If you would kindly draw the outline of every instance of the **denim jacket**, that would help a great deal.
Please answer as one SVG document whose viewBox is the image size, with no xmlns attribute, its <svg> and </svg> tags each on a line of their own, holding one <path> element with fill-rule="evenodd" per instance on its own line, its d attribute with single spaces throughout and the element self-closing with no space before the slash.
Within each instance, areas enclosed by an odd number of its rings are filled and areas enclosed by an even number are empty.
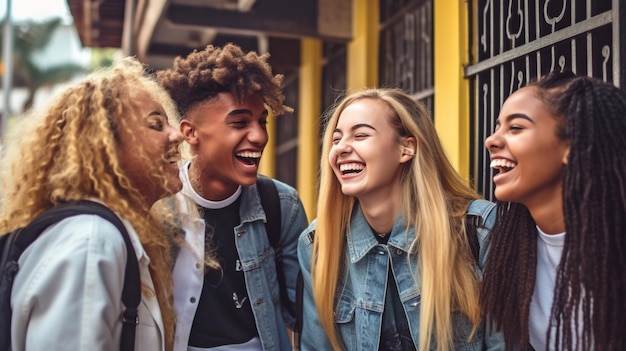
<svg viewBox="0 0 626 351">
<path fill-rule="evenodd" d="M 393 273 L 414 344 L 419 345 L 420 281 L 416 257 L 412 257 L 409 264 L 407 260 L 410 243 L 414 240 L 415 234 L 411 227 L 407 236 L 401 215 L 396 221 L 391 232 L 387 245 L 379 244 L 365 219 L 359 205 L 354 209 L 346 239 L 345 255 L 346 259 L 346 270 L 340 279 L 343 283 L 338 286 L 335 311 L 335 324 L 340 338 L 346 350 L 378 350 L 388 276 Z M 303 299 L 303 323 L 301 337 L 301 350 L 332 350 L 331 346 L 319 321 L 313 301 L 310 270 L 313 244 L 313 238 L 316 222 L 314 221 L 300 236 L 298 247 L 298 254 L 302 271 L 304 284 Z M 471 340 L 467 342 L 472 326 L 469 320 L 459 312 L 453 312 L 453 320 L 454 327 L 453 346 L 455 350 L 499 350 L 504 348 L 500 334 L 485 334 L 485 326 L 481 324 Z M 471 203 L 468 213 L 480 216 L 482 220 L 478 232 L 478 239 L 480 246 L 478 274 L 480 275 L 485 264 L 489 238 L 488 233 L 495 220 L 494 204 L 484 200 L 476 200 Z M 437 349 L 434 339 L 430 348 Z"/>
<path fill-rule="evenodd" d="M 249 299 L 251 303 L 258 333 L 264 350 L 291 350 L 291 345 L 285 327 L 293 328 L 295 316 L 290 315 L 280 302 L 278 281 L 275 267 L 274 252 L 265 230 L 266 215 L 262 208 L 256 184 L 254 185 L 242 188 L 241 196 L 240 215 L 241 223 L 233 229 L 237 249 L 244 273 Z M 174 305 L 178 318 L 176 329 L 174 351 L 187 350 L 188 341 L 198 302 L 204 281 L 204 245 L 205 227 L 204 220 L 188 207 L 194 205 L 192 191 L 187 180 L 183 180 L 183 189 L 175 197 L 180 212 L 178 220 L 185 236 L 184 243 L 176 255 L 173 273 L 174 287 Z M 282 262 L 290 300 L 295 304 L 295 286 L 299 267 L 297 259 L 297 237 L 308 224 L 303 206 L 295 189 L 281 182 L 274 180 L 279 195 L 281 214 L 281 234 L 279 243 L 282 248 Z M 206 316 L 209 320 L 219 323 L 219 316 Z"/>
</svg>

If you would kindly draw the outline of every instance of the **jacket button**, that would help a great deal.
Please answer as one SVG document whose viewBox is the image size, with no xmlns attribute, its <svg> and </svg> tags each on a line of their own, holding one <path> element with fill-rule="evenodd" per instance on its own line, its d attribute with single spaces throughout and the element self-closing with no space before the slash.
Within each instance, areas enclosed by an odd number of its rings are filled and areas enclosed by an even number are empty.
<svg viewBox="0 0 626 351">
<path fill-rule="evenodd" d="M 195 303 L 196 302 L 196 298 L 195 297 L 191 297 L 190 300 L 191 303 Z"/>
<path fill-rule="evenodd" d="M 404 253 L 403 252 L 401 249 L 397 248 L 396 250 L 396 254 L 400 256 Z"/>
<path fill-rule="evenodd" d="M 197 264 L 195 265 L 197 269 L 201 269 L 199 268 L 201 267 L 199 263 L 195 263 Z"/>
</svg>

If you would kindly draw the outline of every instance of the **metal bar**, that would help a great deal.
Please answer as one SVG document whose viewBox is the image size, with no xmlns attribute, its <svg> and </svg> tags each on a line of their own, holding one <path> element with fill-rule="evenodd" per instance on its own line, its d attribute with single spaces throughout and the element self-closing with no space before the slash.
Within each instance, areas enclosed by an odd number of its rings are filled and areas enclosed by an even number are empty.
<svg viewBox="0 0 626 351">
<path fill-rule="evenodd" d="M 612 28 L 613 70 L 613 84 L 618 87 L 620 87 L 621 67 L 621 58 L 620 54 L 622 51 L 620 37 L 621 32 L 620 23 L 624 21 L 624 19 L 616 20 L 619 19 L 620 9 L 620 0 L 612 0 L 612 10 L 614 20 L 612 24 Z"/>
<path fill-rule="evenodd" d="M 11 17 L 12 17 L 12 0 L 7 0 L 6 12 L 4 24 L 3 53 L 3 63 L 4 67 L 3 78 L 3 93 L 4 103 L 0 125 L 0 142 L 4 142 L 8 127 L 8 120 L 11 114 L 10 101 L 12 89 L 13 67 L 13 25 Z"/>
<path fill-rule="evenodd" d="M 550 46 L 567 39 L 590 31 L 594 29 L 610 23 L 614 17 L 612 11 L 606 11 L 606 12 L 585 20 L 576 24 L 576 26 L 571 26 L 545 36 L 540 40 L 536 40 L 500 54 L 473 65 L 466 67 L 465 72 L 465 77 L 469 77 L 483 71 L 496 67 L 502 63 L 531 53 L 537 51 L 542 48 Z M 615 2 L 619 0 L 612 0 Z"/>
</svg>

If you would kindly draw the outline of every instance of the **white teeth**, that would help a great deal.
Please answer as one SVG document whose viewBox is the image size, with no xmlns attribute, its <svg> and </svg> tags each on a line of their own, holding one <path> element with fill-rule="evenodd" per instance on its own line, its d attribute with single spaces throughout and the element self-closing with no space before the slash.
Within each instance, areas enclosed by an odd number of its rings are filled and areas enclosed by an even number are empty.
<svg viewBox="0 0 626 351">
<path fill-rule="evenodd" d="M 347 171 L 360 171 L 364 169 L 364 165 L 359 163 L 349 163 L 345 164 L 341 164 L 339 167 L 340 171 L 344 172 Z"/>
<path fill-rule="evenodd" d="M 250 158 L 260 158 L 262 154 L 261 152 L 240 152 L 235 155 L 239 157 Z"/>
<path fill-rule="evenodd" d="M 502 168 L 511 169 L 518 165 L 516 164 L 518 163 L 513 162 L 503 159 L 495 159 L 491 161 L 490 166 L 492 168 Z"/>
</svg>

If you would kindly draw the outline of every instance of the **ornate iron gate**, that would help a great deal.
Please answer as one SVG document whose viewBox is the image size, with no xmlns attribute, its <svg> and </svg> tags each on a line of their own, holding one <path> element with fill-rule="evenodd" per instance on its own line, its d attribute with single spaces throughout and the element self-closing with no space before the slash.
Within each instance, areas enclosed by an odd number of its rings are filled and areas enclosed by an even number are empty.
<svg viewBox="0 0 626 351">
<path fill-rule="evenodd" d="M 492 131 L 503 101 L 515 90 L 552 70 L 568 68 L 578 74 L 592 76 L 624 86 L 625 66 L 624 48 L 620 46 L 620 38 L 624 38 L 624 9 L 620 7 L 620 0 L 470 0 L 470 26 L 471 30 L 470 39 L 471 56 L 476 58 L 465 70 L 466 77 L 470 80 L 472 105 L 470 120 L 474 130 L 470 155 L 473 178 L 478 191 L 488 198 L 493 198 L 492 171 L 489 167 L 489 155 L 484 146 L 484 140 Z"/>
<path fill-rule="evenodd" d="M 380 16 L 379 81 L 381 86 L 398 87 L 411 94 L 414 99 L 422 101 L 433 114 L 434 100 L 433 38 L 433 0 L 380 0 Z"/>
</svg>

